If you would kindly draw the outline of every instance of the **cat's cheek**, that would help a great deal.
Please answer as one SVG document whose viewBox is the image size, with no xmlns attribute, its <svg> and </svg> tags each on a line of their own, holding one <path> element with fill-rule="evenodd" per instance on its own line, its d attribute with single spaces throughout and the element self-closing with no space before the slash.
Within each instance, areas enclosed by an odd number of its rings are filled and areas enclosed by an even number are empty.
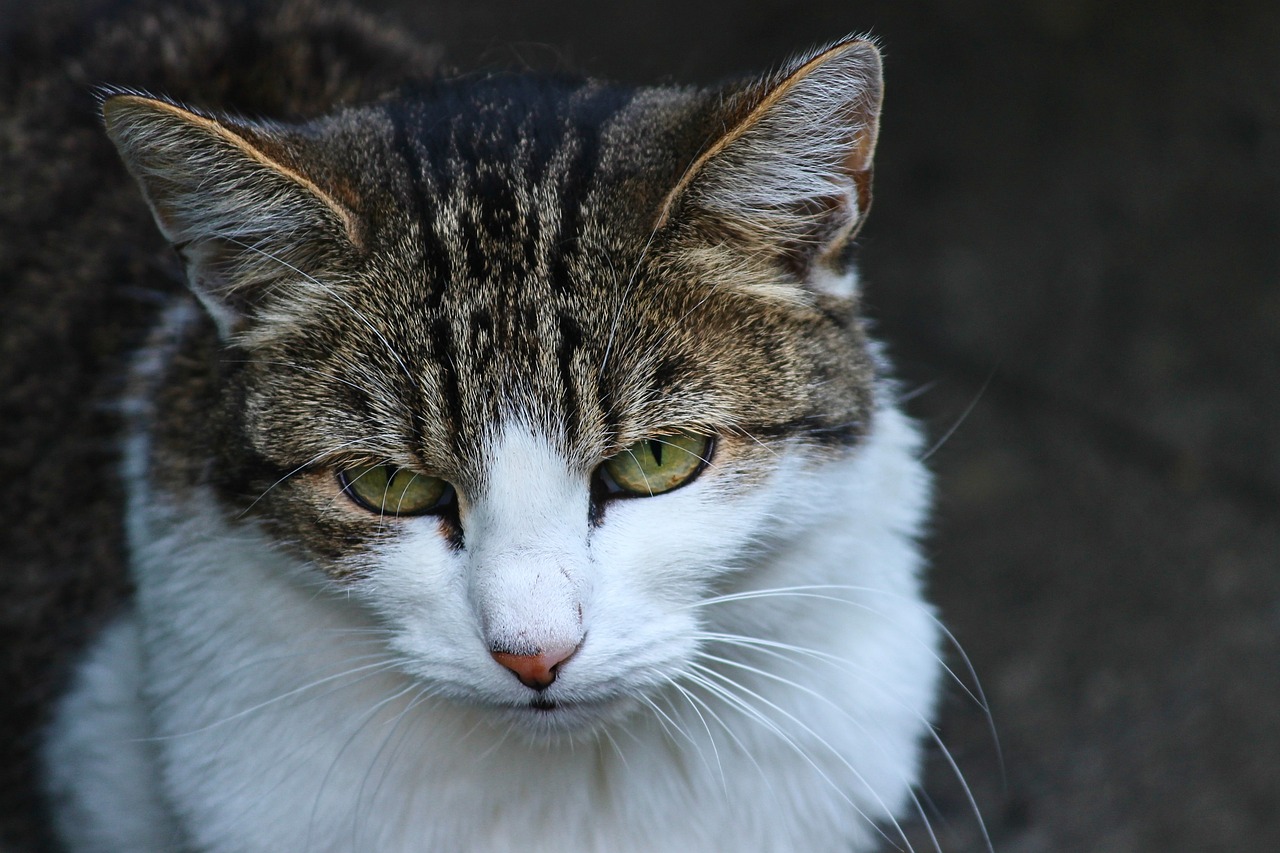
<svg viewBox="0 0 1280 853">
<path fill-rule="evenodd" d="M 629 646 L 630 654 L 648 659 L 669 658 L 672 666 L 692 651 L 699 620 L 697 604 L 720 586 L 725 576 L 738 572 L 747 560 L 761 519 L 767 515 L 768 498 L 758 490 L 740 490 L 709 478 L 678 491 L 652 498 L 621 501 L 591 537 L 591 552 L 595 575 L 588 630 L 593 639 L 604 633 L 595 626 L 605 625 L 618 644 Z"/>
<path fill-rule="evenodd" d="M 670 593 L 677 599 L 704 585 L 712 577 L 738 566 L 763 522 L 777 509 L 776 485 L 778 462 L 754 467 L 747 475 L 725 466 L 704 475 L 688 486 L 667 494 L 616 502 L 592 537 L 592 551 L 603 562 L 628 566 L 627 573 L 652 578 L 654 594 Z"/>
<path fill-rule="evenodd" d="M 388 615 L 413 616 L 437 612 L 450 600 L 459 596 L 464 588 L 460 575 L 461 557 L 439 533 L 436 519 L 429 517 L 400 520 L 398 534 L 371 547 L 368 554 L 368 579 L 361 594 L 372 603 L 381 605 Z"/>
<path fill-rule="evenodd" d="M 463 556 L 440 534 L 437 519 L 429 517 L 399 520 L 397 535 L 371 547 L 363 562 L 368 566 L 361 581 L 352 587 L 352 593 L 372 612 L 389 632 L 391 646 L 405 658 L 411 670 L 429 677 L 445 674 L 454 678 L 460 662 L 474 657 L 482 650 L 474 630 L 474 620 L 467 603 Z"/>
</svg>

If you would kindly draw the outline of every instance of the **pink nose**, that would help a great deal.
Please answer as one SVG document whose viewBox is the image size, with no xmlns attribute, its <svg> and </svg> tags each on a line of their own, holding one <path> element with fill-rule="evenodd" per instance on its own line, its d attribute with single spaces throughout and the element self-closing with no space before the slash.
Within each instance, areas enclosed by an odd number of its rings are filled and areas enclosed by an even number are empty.
<svg viewBox="0 0 1280 853">
<path fill-rule="evenodd" d="M 533 654 L 523 655 L 499 651 L 491 651 L 491 656 L 501 665 L 514 673 L 525 686 L 538 691 L 544 690 L 556 680 L 558 667 L 571 657 L 577 650 L 577 646 L 571 647 L 556 647 Z"/>
</svg>

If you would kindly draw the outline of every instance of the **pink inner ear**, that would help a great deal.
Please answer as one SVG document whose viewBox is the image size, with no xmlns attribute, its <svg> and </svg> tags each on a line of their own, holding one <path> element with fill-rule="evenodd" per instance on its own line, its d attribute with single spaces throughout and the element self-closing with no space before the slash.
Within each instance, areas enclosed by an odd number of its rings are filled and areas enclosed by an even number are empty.
<svg viewBox="0 0 1280 853">
<path fill-rule="evenodd" d="M 875 145 L 875 133 L 866 131 L 858 131 L 855 135 L 843 165 L 844 169 L 848 174 L 856 176 L 871 169 Z M 875 117 L 870 118 L 874 121 Z"/>
</svg>

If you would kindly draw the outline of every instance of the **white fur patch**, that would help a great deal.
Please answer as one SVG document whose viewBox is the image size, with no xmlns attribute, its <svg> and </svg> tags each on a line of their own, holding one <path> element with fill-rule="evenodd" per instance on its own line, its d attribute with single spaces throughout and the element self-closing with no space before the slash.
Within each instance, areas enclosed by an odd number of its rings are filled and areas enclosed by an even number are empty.
<svg viewBox="0 0 1280 853">
<path fill-rule="evenodd" d="M 137 595 L 136 614 L 99 639 L 53 729 L 48 758 L 72 850 L 165 850 L 173 819 L 193 846 L 207 851 L 587 851 L 868 850 L 880 836 L 876 827 L 908 801 L 939 673 L 936 622 L 918 595 L 916 533 L 928 496 L 914 431 L 899 413 L 885 408 L 855 458 L 817 462 L 798 448 L 783 449 L 764 485 L 747 487 L 710 468 L 691 484 L 661 496 L 613 502 L 597 528 L 587 525 L 587 487 L 539 436 L 512 424 L 493 441 L 489 486 L 463 518 L 466 546 L 454 551 L 429 519 L 406 519 L 402 535 L 380 553 L 380 569 L 349 595 L 332 593 L 252 524 L 223 522 L 210 497 L 187 496 L 188 517 L 134 480 L 130 530 Z M 533 693 L 488 656 L 490 640 L 523 636 L 536 645 L 576 634 L 583 644 L 544 695 L 556 709 L 530 708 Z"/>
</svg>

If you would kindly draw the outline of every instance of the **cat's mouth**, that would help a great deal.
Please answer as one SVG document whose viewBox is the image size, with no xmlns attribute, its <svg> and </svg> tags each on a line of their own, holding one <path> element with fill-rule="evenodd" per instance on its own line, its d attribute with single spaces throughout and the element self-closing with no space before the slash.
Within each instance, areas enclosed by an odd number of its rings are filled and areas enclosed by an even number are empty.
<svg viewBox="0 0 1280 853">
<path fill-rule="evenodd" d="M 536 715 L 546 717 L 584 717 L 596 716 L 607 711 L 618 703 L 618 699 L 555 699 L 543 696 L 538 696 L 523 706 Z"/>
<path fill-rule="evenodd" d="M 511 709 L 525 725 L 532 725 L 535 729 L 544 730 L 549 726 L 552 730 L 569 731 L 590 728 L 614 720 L 626 712 L 630 705 L 624 696 L 612 696 L 607 698 L 555 699 L 544 696 L 539 696 Z"/>
</svg>

